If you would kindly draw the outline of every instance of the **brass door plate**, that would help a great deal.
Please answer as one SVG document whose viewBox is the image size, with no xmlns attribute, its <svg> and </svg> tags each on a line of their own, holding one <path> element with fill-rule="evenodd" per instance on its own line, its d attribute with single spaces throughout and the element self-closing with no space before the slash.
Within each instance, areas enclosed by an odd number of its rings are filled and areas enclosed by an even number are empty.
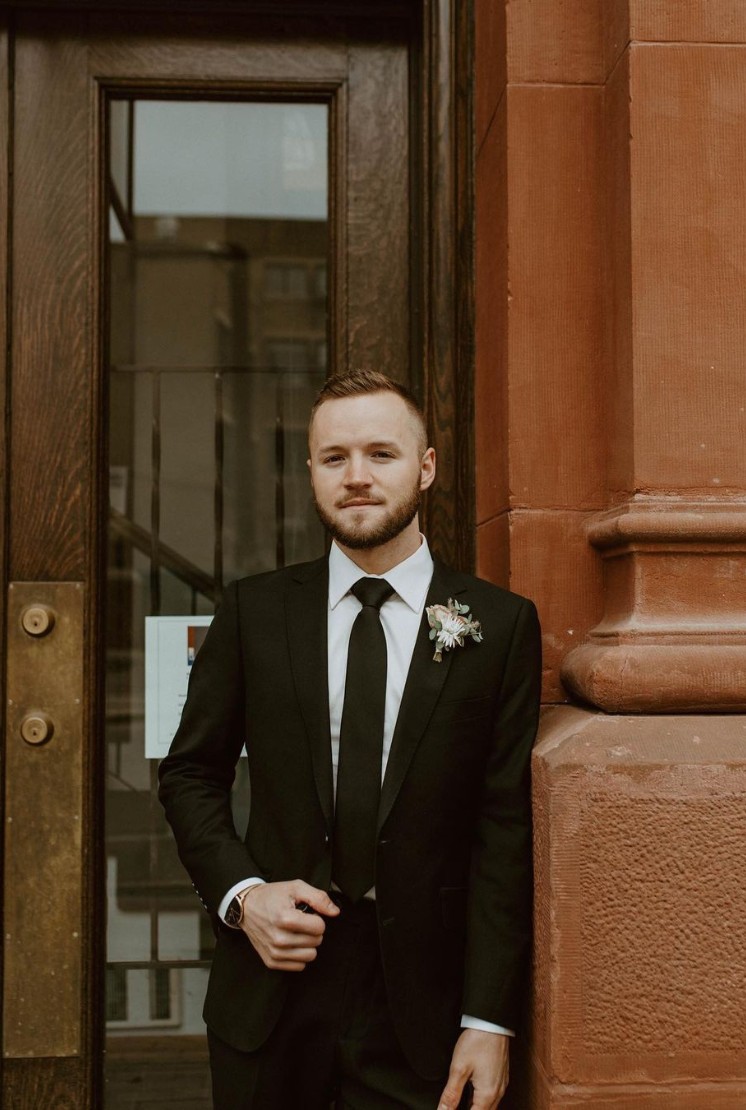
<svg viewBox="0 0 746 1110">
<path fill-rule="evenodd" d="M 82 872 L 84 591 L 82 583 L 13 583 L 9 584 L 7 653 L 5 887 L 3 1017 L 3 1054 L 7 1057 L 57 1057 L 77 1055 L 81 1050 L 82 921 Z"/>
</svg>

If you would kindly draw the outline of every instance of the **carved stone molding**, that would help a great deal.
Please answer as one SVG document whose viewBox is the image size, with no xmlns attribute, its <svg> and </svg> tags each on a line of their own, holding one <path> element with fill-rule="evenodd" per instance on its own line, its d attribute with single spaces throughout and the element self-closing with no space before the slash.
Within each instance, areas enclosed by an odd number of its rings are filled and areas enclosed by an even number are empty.
<svg viewBox="0 0 746 1110">
<path fill-rule="evenodd" d="M 594 517 L 587 526 L 588 541 L 602 554 L 604 574 L 605 613 L 584 644 L 573 650 L 562 663 L 562 679 L 570 691 L 585 701 L 611 712 L 643 712 L 746 711 L 746 500 L 688 501 L 676 498 L 636 498 Z"/>
</svg>

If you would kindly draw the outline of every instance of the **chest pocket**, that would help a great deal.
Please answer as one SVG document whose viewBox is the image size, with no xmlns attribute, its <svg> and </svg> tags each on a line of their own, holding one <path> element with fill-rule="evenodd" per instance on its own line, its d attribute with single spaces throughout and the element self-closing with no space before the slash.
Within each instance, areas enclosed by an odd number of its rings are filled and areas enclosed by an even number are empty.
<svg viewBox="0 0 746 1110">
<path fill-rule="evenodd" d="M 441 723 L 461 724 L 473 721 L 483 721 L 489 718 L 492 709 L 493 695 L 487 695 L 478 697 L 446 700 L 438 703 L 434 712 L 434 719 Z"/>
</svg>

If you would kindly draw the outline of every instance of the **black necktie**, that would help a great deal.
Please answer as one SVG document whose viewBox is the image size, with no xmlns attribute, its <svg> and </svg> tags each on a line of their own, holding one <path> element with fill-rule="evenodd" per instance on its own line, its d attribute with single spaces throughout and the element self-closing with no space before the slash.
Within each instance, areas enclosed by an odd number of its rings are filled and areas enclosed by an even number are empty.
<svg viewBox="0 0 746 1110">
<path fill-rule="evenodd" d="M 355 902 L 374 885 L 375 845 L 377 818 L 380 796 L 386 687 L 387 655 L 385 636 L 379 613 L 380 607 L 394 591 L 384 579 L 362 578 L 351 589 L 363 606 L 352 627 L 349 643 L 344 700 L 341 724 L 335 813 L 333 877 L 340 889 Z"/>
</svg>

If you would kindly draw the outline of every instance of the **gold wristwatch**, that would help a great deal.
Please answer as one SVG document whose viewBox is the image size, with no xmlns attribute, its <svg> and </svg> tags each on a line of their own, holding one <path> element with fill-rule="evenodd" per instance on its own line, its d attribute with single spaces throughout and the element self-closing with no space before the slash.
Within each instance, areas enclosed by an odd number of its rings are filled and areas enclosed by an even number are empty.
<svg viewBox="0 0 746 1110">
<path fill-rule="evenodd" d="M 244 908 L 244 901 L 249 891 L 257 884 L 252 884 L 236 894 L 231 900 L 226 910 L 224 922 L 230 927 L 236 929 L 240 929 L 243 918 Z"/>
</svg>

